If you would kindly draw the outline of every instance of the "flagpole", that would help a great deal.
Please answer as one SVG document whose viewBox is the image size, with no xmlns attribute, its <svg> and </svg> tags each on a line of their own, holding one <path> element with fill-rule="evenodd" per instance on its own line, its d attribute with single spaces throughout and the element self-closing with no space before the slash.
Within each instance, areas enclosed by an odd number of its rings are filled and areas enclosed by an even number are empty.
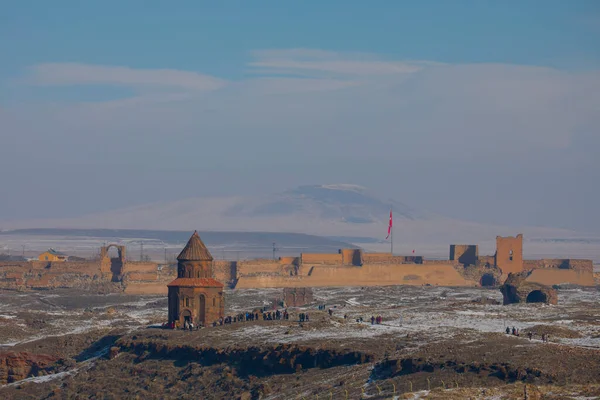
<svg viewBox="0 0 600 400">
<path fill-rule="evenodd" d="M 391 227 L 390 234 L 391 254 L 393 257 L 393 232 L 394 230 L 393 221 L 392 206 L 390 206 L 390 221 Z"/>
</svg>

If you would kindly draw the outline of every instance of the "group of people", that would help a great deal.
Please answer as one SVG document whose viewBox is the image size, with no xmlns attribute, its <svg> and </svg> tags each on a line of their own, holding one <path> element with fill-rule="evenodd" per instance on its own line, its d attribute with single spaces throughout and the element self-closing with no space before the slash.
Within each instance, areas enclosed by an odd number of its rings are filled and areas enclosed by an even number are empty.
<svg viewBox="0 0 600 400">
<path fill-rule="evenodd" d="M 520 336 L 519 331 L 520 330 L 516 329 L 513 325 L 512 330 L 507 326 L 505 331 L 507 335 L 512 333 L 513 336 Z"/>
<path fill-rule="evenodd" d="M 541 337 L 542 337 L 542 341 L 547 343 L 549 340 L 549 335 L 547 334 L 542 334 Z"/>
<path fill-rule="evenodd" d="M 194 330 L 198 330 L 202 327 L 201 324 L 196 324 L 198 325 L 193 324 L 193 322 L 186 320 L 183 325 L 183 330 L 187 330 L 191 331 Z M 162 328 L 164 329 L 168 328 L 169 329 L 179 329 L 180 325 L 179 321 L 174 321 L 170 323 L 166 323 L 166 322 L 162 324 Z"/>
<path fill-rule="evenodd" d="M 233 316 L 229 316 L 222 318 L 219 319 L 218 324 L 219 325 L 229 324 L 239 322 L 251 321 L 258 320 L 260 314 L 256 313 L 252 312 L 253 313 L 245 312 L 247 313 L 238 314 Z"/>
<path fill-rule="evenodd" d="M 263 313 L 263 320 L 289 320 L 289 314 L 286 308 L 285 310 L 284 308 L 283 312 L 277 310 L 274 312 L 269 312 Z"/>
<path fill-rule="evenodd" d="M 238 314 L 234 316 L 228 316 L 224 318 L 220 318 L 218 321 L 213 323 L 213 326 L 230 324 L 240 322 L 252 321 L 256 321 L 260 320 L 261 313 L 263 321 L 280 320 L 289 320 L 289 314 L 286 308 L 282 311 L 278 310 L 274 311 L 266 311 L 264 308 L 261 312 L 257 311 Z"/>
<path fill-rule="evenodd" d="M 227 325 L 234 323 L 250 321 L 258 321 L 262 318 L 263 321 L 283 320 L 290 320 L 290 315 L 287 309 L 271 311 L 268 311 L 266 306 L 261 309 L 220 318 L 211 324 L 213 327 Z M 163 328 L 177 329 L 182 328 L 190 331 L 202 328 L 202 324 L 196 324 L 186 320 L 181 327 L 179 321 L 175 321 L 170 323 L 164 323 Z M 310 321 L 309 313 L 304 312 L 298 314 L 298 322 L 301 323 Z M 371 325 L 381 324 L 383 319 L 379 314 L 378 316 L 371 316 Z M 363 323 L 363 317 L 356 317 L 356 323 Z M 318 310 L 326 310 L 326 305 L 318 305 Z M 333 309 L 329 307 L 328 312 L 329 316 L 333 316 Z M 513 333 L 518 336 L 518 332 L 513 327 Z M 344 313 L 344 319 L 349 319 L 348 315 Z M 507 334 L 510 333 L 509 328 L 507 328 Z"/>
<path fill-rule="evenodd" d="M 307 313 L 300 313 L 299 316 L 299 322 L 309 322 L 309 314 Z"/>
<path fill-rule="evenodd" d="M 507 335 L 511 334 L 515 336 L 520 336 L 520 333 L 518 329 L 512 326 L 512 330 L 508 327 L 507 326 L 505 331 Z M 548 343 L 549 339 L 549 335 L 547 334 L 542 334 L 541 336 L 542 342 Z M 527 334 L 529 340 L 532 340 L 535 334 L 534 332 L 530 331 Z"/>
</svg>

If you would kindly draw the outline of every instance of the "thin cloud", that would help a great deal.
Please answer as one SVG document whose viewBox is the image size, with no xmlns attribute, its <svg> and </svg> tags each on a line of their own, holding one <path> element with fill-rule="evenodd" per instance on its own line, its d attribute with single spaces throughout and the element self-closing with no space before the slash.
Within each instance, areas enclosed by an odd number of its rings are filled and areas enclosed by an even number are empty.
<svg viewBox="0 0 600 400">
<path fill-rule="evenodd" d="M 283 74 L 305 76 L 313 76 L 317 74 L 332 74 L 342 78 L 346 76 L 373 77 L 415 73 L 422 69 L 424 63 L 418 62 L 389 61 L 378 59 L 372 55 L 357 53 L 336 53 L 319 50 L 301 49 L 292 49 L 288 50 L 261 50 L 251 53 L 255 60 L 248 64 L 254 72 L 268 74 Z"/>
<path fill-rule="evenodd" d="M 69 85 L 109 85 L 135 87 L 173 88 L 181 90 L 209 91 L 221 88 L 228 83 L 224 80 L 200 73 L 169 69 L 135 69 L 127 67 L 94 65 L 73 63 L 45 63 L 30 67 L 27 82 L 34 85 L 50 86 Z"/>
</svg>

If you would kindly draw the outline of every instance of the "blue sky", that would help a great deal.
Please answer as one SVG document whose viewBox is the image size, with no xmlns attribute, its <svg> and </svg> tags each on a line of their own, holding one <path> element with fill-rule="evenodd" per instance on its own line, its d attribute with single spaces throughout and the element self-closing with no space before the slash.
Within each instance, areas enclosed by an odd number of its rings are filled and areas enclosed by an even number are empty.
<svg viewBox="0 0 600 400">
<path fill-rule="evenodd" d="M 0 48 L 7 56 L 1 67 L 4 76 L 18 75 L 24 66 L 51 61 L 125 65 L 140 68 L 173 68 L 200 71 L 238 80 L 245 73 L 243 63 L 249 51 L 265 48 L 316 48 L 336 51 L 373 53 L 408 60 L 430 60 L 444 62 L 495 62 L 575 68 L 596 68 L 600 59 L 599 35 L 600 5 L 595 0 L 484 1 L 375 1 L 368 7 L 364 1 L 237 1 L 219 2 L 179 1 L 176 6 L 166 1 L 113 1 L 91 2 L 69 1 L 44 2 L 23 0 L 4 4 L 0 22 Z"/>
<path fill-rule="evenodd" d="M 252 1 L 223 2 L 167 1 L 17 1 L 4 4 L 0 19 L 0 126 L 5 145 L 0 152 L 0 166 L 12 172 L 5 179 L 15 189 L 1 200 L 0 219 L 63 216 L 190 196 L 285 189 L 296 184 L 342 182 L 364 184 L 380 193 L 451 216 L 488 222 L 561 226 L 593 230 L 600 226 L 600 216 L 592 200 L 600 191 L 590 187 L 600 167 L 592 148 L 600 143 L 598 136 L 600 48 L 600 3 L 596 1 L 453 1 Z M 436 193 L 449 191 L 454 176 L 468 176 L 477 193 L 462 202 L 436 198 Z M 44 203 L 36 199 L 34 187 L 51 189 L 50 178 L 78 183 L 78 188 L 48 195 Z M 586 195 L 572 198 L 551 186 L 582 190 Z M 37 155 L 36 146 L 45 146 L 61 156 Z M 177 190 L 192 178 L 209 193 L 194 187 Z M 105 195 L 107 186 L 122 192 L 118 197 Z M 498 183 L 510 186 L 512 194 L 498 188 Z M 165 190 L 155 191 L 157 179 Z M 402 190 L 408 185 L 419 190 Z"/>
</svg>

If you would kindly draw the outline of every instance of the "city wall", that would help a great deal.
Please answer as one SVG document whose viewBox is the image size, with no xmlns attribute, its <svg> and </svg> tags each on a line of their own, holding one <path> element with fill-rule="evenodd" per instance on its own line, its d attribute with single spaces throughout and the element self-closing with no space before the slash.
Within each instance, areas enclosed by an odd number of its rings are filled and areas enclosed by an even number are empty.
<svg viewBox="0 0 600 400">
<path fill-rule="evenodd" d="M 365 286 L 413 285 L 468 286 L 476 286 L 476 282 L 465 279 L 452 265 L 445 265 L 391 264 L 387 265 L 379 264 L 365 264 L 361 267 L 353 266 L 312 266 L 306 274 L 295 276 L 285 276 L 268 274 L 248 276 L 243 275 L 239 278 L 236 288 L 262 288 L 285 287 L 312 287 Z"/>
<path fill-rule="evenodd" d="M 538 283 L 550 286 L 555 285 L 568 284 L 584 286 L 593 286 L 595 285 L 593 273 L 590 271 L 567 269 L 534 269 L 531 274 L 526 280 L 526 281 Z"/>
<path fill-rule="evenodd" d="M 497 237 L 497 249 L 495 255 L 479 256 L 477 245 L 450 245 L 450 260 L 428 260 L 416 255 L 405 256 L 382 253 L 367 253 L 357 249 L 342 249 L 337 253 L 304 253 L 296 257 L 283 257 L 279 259 L 258 259 L 235 261 L 213 261 L 214 278 L 231 288 L 355 286 L 416 285 L 463 286 L 502 284 L 510 272 L 533 271 L 526 280 L 546 285 L 572 284 L 586 286 L 595 286 L 592 260 L 561 259 L 522 260 L 522 235 L 507 238 Z M 0 262 L 0 288 L 17 289 L 47 289 L 72 287 L 124 292 L 132 294 L 167 294 L 167 285 L 176 275 L 176 265 L 126 260 L 124 246 L 110 245 L 102 249 L 103 258 L 94 261 L 60 262 L 35 261 L 27 262 Z M 109 258 L 107 249 L 113 246 L 119 249 L 119 257 Z"/>
</svg>

